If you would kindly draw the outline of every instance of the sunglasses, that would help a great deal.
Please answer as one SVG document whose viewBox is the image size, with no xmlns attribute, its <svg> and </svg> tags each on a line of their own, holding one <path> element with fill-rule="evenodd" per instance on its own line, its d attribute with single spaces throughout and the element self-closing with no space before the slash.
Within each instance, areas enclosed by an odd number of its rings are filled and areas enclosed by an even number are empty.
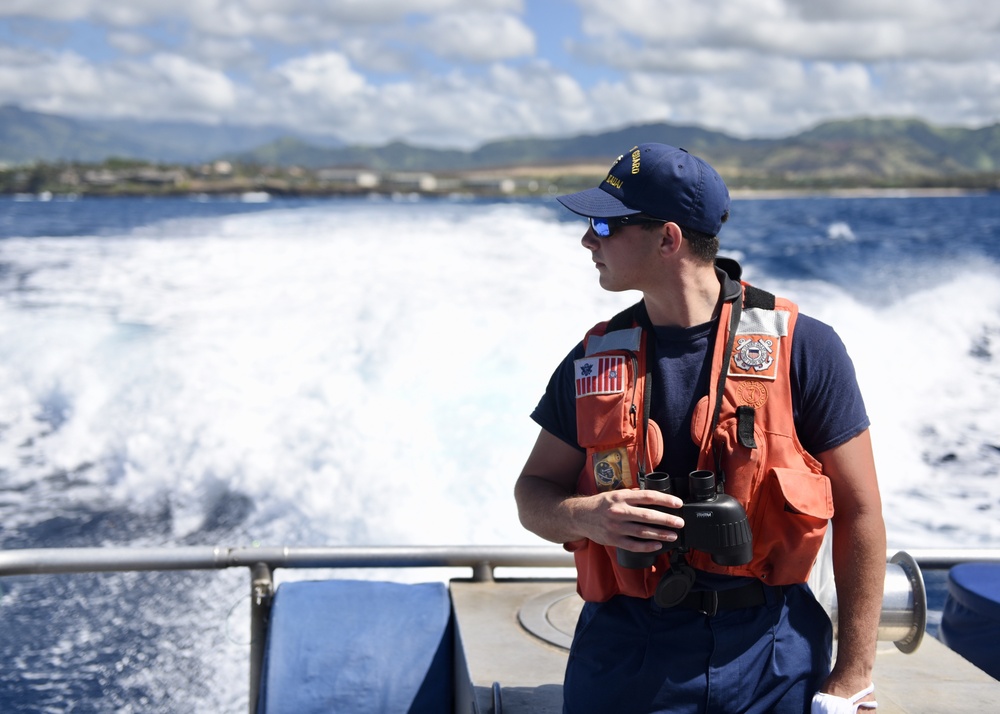
<svg viewBox="0 0 1000 714">
<path fill-rule="evenodd" d="M 590 224 L 593 231 L 596 235 L 603 238 L 610 237 L 615 231 L 624 226 L 629 225 L 636 225 L 658 223 L 668 223 L 669 221 L 652 217 L 642 214 L 632 215 L 608 218 L 590 218 Z"/>
</svg>

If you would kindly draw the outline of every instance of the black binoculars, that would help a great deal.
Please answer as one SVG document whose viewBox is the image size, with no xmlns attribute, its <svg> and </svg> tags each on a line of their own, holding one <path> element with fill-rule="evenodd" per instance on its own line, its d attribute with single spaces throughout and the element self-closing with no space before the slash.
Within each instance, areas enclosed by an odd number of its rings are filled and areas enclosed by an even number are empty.
<svg viewBox="0 0 1000 714">
<path fill-rule="evenodd" d="M 661 549 L 650 553 L 629 551 L 622 548 L 617 548 L 617 560 L 621 566 L 634 569 L 650 568 L 663 552 L 677 549 L 681 552 L 694 549 L 708 553 L 716 564 L 724 566 L 744 565 L 752 560 L 752 537 L 745 510 L 739 502 L 731 496 L 717 492 L 715 472 L 699 469 L 684 477 L 673 477 L 663 472 L 652 472 L 644 478 L 643 488 L 677 496 L 684 502 L 682 508 L 653 507 L 658 510 L 680 516 L 686 525 L 677 531 L 678 540 L 668 543 L 663 543 Z"/>
</svg>

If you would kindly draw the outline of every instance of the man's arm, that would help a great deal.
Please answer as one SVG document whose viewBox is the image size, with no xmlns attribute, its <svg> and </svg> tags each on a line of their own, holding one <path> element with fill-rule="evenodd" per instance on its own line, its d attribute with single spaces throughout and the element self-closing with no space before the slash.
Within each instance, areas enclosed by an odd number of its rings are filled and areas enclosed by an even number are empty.
<svg viewBox="0 0 1000 714">
<path fill-rule="evenodd" d="M 841 697 L 848 698 L 866 688 L 872 681 L 878 626 L 883 598 L 886 556 L 886 535 L 869 431 L 865 431 L 847 442 L 817 456 L 831 480 L 835 511 L 833 519 L 833 561 L 838 603 L 838 642 L 836 662 L 831 674 L 822 687 L 822 691 Z M 875 700 L 874 695 L 869 695 L 864 701 Z"/>
<path fill-rule="evenodd" d="M 521 523 L 528 530 L 551 542 L 568 543 L 586 538 L 600 544 L 621 547 L 637 552 L 652 552 L 659 549 L 662 541 L 676 541 L 676 532 L 667 529 L 683 527 L 683 519 L 646 507 L 654 505 L 678 509 L 682 504 L 679 498 L 657 492 L 634 489 L 619 489 L 590 496 L 576 496 L 576 484 L 584 465 L 585 455 L 543 429 L 540 433 L 515 486 L 515 498 Z"/>
</svg>

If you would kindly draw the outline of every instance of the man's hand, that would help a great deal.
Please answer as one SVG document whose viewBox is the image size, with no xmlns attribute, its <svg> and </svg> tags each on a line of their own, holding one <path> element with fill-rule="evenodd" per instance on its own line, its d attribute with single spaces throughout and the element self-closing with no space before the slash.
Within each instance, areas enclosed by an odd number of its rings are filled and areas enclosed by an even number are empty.
<svg viewBox="0 0 1000 714">
<path fill-rule="evenodd" d="M 588 496 L 575 494 L 577 482 L 584 465 L 585 455 L 546 431 L 542 430 L 515 486 L 515 497 L 521 522 L 525 528 L 552 542 L 567 543 L 587 538 L 599 544 L 623 548 L 636 552 L 653 552 L 659 550 L 663 543 L 677 540 L 677 533 L 670 529 L 682 528 L 685 522 L 679 517 L 654 508 L 679 508 L 684 504 L 678 497 L 648 490 L 632 489 L 619 489 Z"/>
<path fill-rule="evenodd" d="M 678 516 L 663 512 L 664 508 L 678 509 L 684 504 L 679 497 L 655 491 L 634 489 L 619 489 L 590 496 L 574 497 L 568 507 L 572 517 L 586 538 L 603 545 L 618 547 L 635 552 L 657 552 L 664 542 L 674 542 L 678 537 L 675 529 L 683 528 L 685 522 Z"/>
</svg>

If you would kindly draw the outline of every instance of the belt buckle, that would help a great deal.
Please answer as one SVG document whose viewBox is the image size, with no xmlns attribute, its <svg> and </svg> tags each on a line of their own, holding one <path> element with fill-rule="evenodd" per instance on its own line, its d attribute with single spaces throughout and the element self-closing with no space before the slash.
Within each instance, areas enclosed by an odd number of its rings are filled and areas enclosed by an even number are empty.
<svg viewBox="0 0 1000 714">
<path fill-rule="evenodd" d="M 701 613 L 711 617 L 716 615 L 718 611 L 719 596 L 717 591 L 713 590 L 703 591 L 701 598 L 701 603 L 698 609 Z"/>
</svg>

